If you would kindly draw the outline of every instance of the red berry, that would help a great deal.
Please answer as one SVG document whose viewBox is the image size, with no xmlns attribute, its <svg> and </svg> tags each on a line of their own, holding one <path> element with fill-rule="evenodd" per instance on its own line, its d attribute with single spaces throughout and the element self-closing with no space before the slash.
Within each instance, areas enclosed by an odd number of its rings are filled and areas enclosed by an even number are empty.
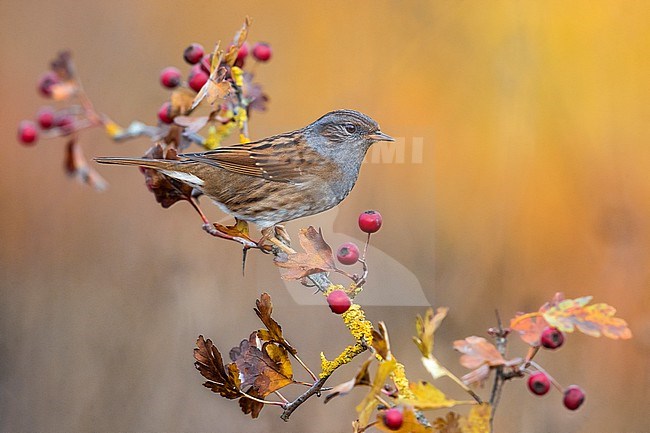
<svg viewBox="0 0 650 433">
<path fill-rule="evenodd" d="M 340 314 L 344 313 L 349 309 L 351 305 L 351 301 L 347 294 L 342 290 L 335 290 L 328 294 L 327 299 L 328 304 L 332 312 L 336 314 Z"/>
<path fill-rule="evenodd" d="M 54 112 L 52 108 L 48 106 L 42 106 L 37 113 L 37 121 L 42 129 L 50 129 L 54 124 L 54 116 L 55 118 Z"/>
<path fill-rule="evenodd" d="M 185 61 L 190 64 L 196 64 L 201 60 L 204 55 L 204 49 L 202 45 L 197 43 L 193 43 L 187 47 L 184 51 L 183 56 Z"/>
<path fill-rule="evenodd" d="M 358 222 L 361 230 L 366 233 L 374 233 L 378 231 L 381 227 L 382 223 L 382 217 L 380 213 L 371 209 L 360 214 Z"/>
<path fill-rule="evenodd" d="M 171 104 L 168 100 L 167 102 L 163 103 L 158 111 L 158 117 L 160 121 L 166 124 L 171 124 L 173 121 L 172 108 Z"/>
<path fill-rule="evenodd" d="M 18 138 L 20 142 L 26 145 L 34 145 L 38 137 L 38 132 L 36 124 L 33 122 L 28 120 L 24 120 L 20 122 L 18 129 Z"/>
<path fill-rule="evenodd" d="M 528 387 L 531 392 L 537 395 L 545 395 L 550 389 L 550 381 L 548 377 L 545 373 L 539 371 L 530 375 L 528 379 Z"/>
<path fill-rule="evenodd" d="M 546 348 L 550 349 L 554 349 L 558 348 L 563 345 L 564 340 L 564 336 L 562 332 L 558 329 L 553 327 L 548 327 L 543 330 L 540 340 L 541 345 Z"/>
<path fill-rule="evenodd" d="M 383 419 L 385 426 L 389 429 L 394 431 L 398 430 L 402 427 L 403 421 L 403 414 L 401 410 L 397 408 L 392 408 L 385 411 L 383 415 Z"/>
<path fill-rule="evenodd" d="M 564 395 L 563 402 L 565 407 L 570 410 L 575 410 L 579 408 L 583 403 L 585 398 L 585 394 L 583 390 L 579 386 L 575 385 L 571 385 L 564 390 Z"/>
<path fill-rule="evenodd" d="M 196 91 L 198 93 L 208 80 L 210 76 L 200 67 L 193 67 L 188 77 L 188 83 L 189 87 Z"/>
<path fill-rule="evenodd" d="M 181 80 L 181 72 L 176 68 L 171 66 L 163 69 L 160 74 L 160 81 L 163 86 L 169 88 L 175 88 L 180 84 Z"/>
<path fill-rule="evenodd" d="M 339 247 L 337 251 L 337 258 L 339 262 L 345 265 L 352 265 L 358 262 L 360 253 L 357 245 L 351 242 L 346 242 Z"/>
<path fill-rule="evenodd" d="M 52 87 L 60 82 L 58 75 L 54 71 L 50 71 L 41 76 L 38 83 L 38 89 L 40 93 L 44 96 L 48 98 L 52 96 Z"/>
<path fill-rule="evenodd" d="M 252 54 L 255 59 L 259 61 L 264 62 L 268 61 L 271 57 L 272 52 L 269 44 L 262 42 L 257 42 L 253 47 Z"/>
</svg>

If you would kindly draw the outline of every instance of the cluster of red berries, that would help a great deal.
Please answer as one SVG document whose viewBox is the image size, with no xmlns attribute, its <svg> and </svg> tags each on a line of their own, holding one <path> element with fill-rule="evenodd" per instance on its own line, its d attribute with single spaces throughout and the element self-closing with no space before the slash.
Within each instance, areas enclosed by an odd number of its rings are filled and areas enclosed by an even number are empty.
<svg viewBox="0 0 650 433">
<path fill-rule="evenodd" d="M 551 386 L 551 378 L 545 371 L 536 371 L 530 375 L 527 382 L 529 390 L 534 394 L 540 396 L 547 394 Z M 585 400 L 585 392 L 578 385 L 572 385 L 563 390 L 563 403 L 566 408 L 570 410 L 575 410 L 579 408 Z M 547 349 L 554 350 L 562 346 L 564 340 L 564 336 L 562 332 L 556 328 L 552 327 L 546 327 L 542 333 L 540 340 L 540 345 Z"/>
<path fill-rule="evenodd" d="M 60 135 L 67 135 L 74 131 L 76 121 L 75 116 L 66 109 L 56 111 L 50 106 L 42 106 L 37 112 L 35 120 L 23 120 L 19 123 L 18 130 L 18 139 L 21 144 L 28 146 L 35 145 L 40 134 L 44 131 L 51 131 Z"/>
<path fill-rule="evenodd" d="M 369 210 L 360 214 L 358 221 L 359 227 L 362 231 L 368 234 L 368 243 L 371 234 L 376 232 L 381 228 L 382 222 L 382 218 L 379 212 L 373 210 Z M 327 301 L 330 308 L 335 314 L 341 314 L 346 312 L 351 306 L 351 301 L 348 295 L 342 290 L 334 290 L 328 294 Z M 339 246 L 336 257 L 339 262 L 344 265 L 353 265 L 360 261 L 360 251 L 356 244 L 350 242 L 346 242 Z"/>
<path fill-rule="evenodd" d="M 211 69 L 212 57 L 212 53 L 206 53 L 203 46 L 198 43 L 192 43 L 184 50 L 183 55 L 184 60 L 192 66 L 187 77 L 186 86 L 196 92 L 200 91 L 209 79 Z M 244 42 L 238 51 L 235 66 L 242 67 L 250 53 L 255 60 L 259 62 L 265 62 L 270 60 L 272 52 L 269 44 L 261 42 L 256 43 L 251 50 L 248 43 Z M 171 89 L 184 85 L 181 71 L 177 67 L 170 66 L 164 68 L 160 74 L 160 82 L 163 87 Z M 174 115 L 171 102 L 165 102 L 160 108 L 158 112 L 158 117 L 160 121 L 166 124 L 172 124 Z"/>
</svg>

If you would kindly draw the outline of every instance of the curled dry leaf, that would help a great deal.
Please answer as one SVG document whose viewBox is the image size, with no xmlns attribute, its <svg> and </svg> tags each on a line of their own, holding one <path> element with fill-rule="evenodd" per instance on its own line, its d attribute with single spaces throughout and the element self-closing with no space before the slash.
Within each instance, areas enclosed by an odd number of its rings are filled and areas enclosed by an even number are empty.
<svg viewBox="0 0 650 433">
<path fill-rule="evenodd" d="M 260 330 L 256 333 L 261 340 L 277 343 L 295 355 L 298 351 L 291 346 L 283 336 L 281 327 L 271 316 L 273 307 L 270 295 L 267 293 L 262 293 L 260 299 L 256 300 L 256 307 L 254 310 L 258 317 L 266 327 L 267 329 Z"/>
<path fill-rule="evenodd" d="M 292 280 L 299 280 L 312 274 L 335 271 L 337 269 L 331 247 L 324 241 L 321 231 L 317 231 L 311 226 L 306 229 L 301 229 L 299 233 L 299 241 L 304 252 L 287 255 L 278 255 L 275 260 L 276 265 L 287 270 L 282 276 L 283 279 Z"/>
<path fill-rule="evenodd" d="M 232 43 L 228 51 L 224 56 L 224 63 L 230 66 L 234 65 L 235 61 L 236 61 L 239 50 L 246 40 L 248 35 L 248 29 L 252 22 L 251 18 L 247 16 L 240 30 L 236 33 Z"/>
<path fill-rule="evenodd" d="M 446 316 L 449 308 L 443 307 L 438 307 L 434 315 L 432 307 L 428 309 L 424 317 L 418 315 L 416 321 L 416 328 L 417 336 L 412 338 L 425 358 L 433 353 L 434 341 L 434 334 Z"/>
<path fill-rule="evenodd" d="M 194 350 L 195 367 L 207 380 L 203 385 L 215 392 L 228 399 L 235 399 L 241 396 L 240 388 L 239 371 L 235 363 L 231 363 L 224 367 L 222 356 L 210 339 L 206 340 L 200 335 L 196 343 L 197 347 Z"/>
<path fill-rule="evenodd" d="M 378 324 L 379 330 L 372 328 L 372 347 L 376 352 L 382 359 L 390 359 L 392 356 L 390 352 L 390 342 L 386 326 L 384 322 L 380 321 Z"/>
</svg>

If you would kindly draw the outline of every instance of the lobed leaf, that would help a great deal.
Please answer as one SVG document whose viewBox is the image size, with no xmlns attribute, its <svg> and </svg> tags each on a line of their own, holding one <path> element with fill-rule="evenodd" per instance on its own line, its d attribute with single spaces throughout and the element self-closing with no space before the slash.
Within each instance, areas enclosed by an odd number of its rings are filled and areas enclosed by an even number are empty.
<svg viewBox="0 0 650 433">
<path fill-rule="evenodd" d="M 308 276 L 312 274 L 335 271 L 337 269 L 331 247 L 324 241 L 321 231 L 317 231 L 311 226 L 306 229 L 301 229 L 299 233 L 299 241 L 304 252 L 277 256 L 275 260 L 276 265 L 287 270 L 282 276 L 283 279 L 298 280 Z"/>
<path fill-rule="evenodd" d="M 199 371 L 207 380 L 203 385 L 209 388 L 214 392 L 228 399 L 235 399 L 241 397 L 240 386 L 239 371 L 234 362 L 224 366 L 221 354 L 210 339 L 206 340 L 201 334 L 198 338 L 194 352 L 195 366 Z"/>
<path fill-rule="evenodd" d="M 546 309 L 543 313 L 543 317 L 550 325 L 555 327 L 564 332 L 572 332 L 576 329 L 590 336 L 598 337 L 603 336 L 614 339 L 628 339 L 633 336 L 625 320 L 615 317 L 616 309 L 606 303 L 602 303 L 587 305 L 591 300 L 591 295 L 574 299 L 565 299 Z"/>
<path fill-rule="evenodd" d="M 271 317 L 273 307 L 270 295 L 267 293 L 262 293 L 260 299 L 256 300 L 256 307 L 254 310 L 258 317 L 266 327 L 266 330 L 262 329 L 257 332 L 259 338 L 265 341 L 274 342 L 282 346 L 295 355 L 298 351 L 290 345 L 283 335 L 281 326 Z"/>
</svg>

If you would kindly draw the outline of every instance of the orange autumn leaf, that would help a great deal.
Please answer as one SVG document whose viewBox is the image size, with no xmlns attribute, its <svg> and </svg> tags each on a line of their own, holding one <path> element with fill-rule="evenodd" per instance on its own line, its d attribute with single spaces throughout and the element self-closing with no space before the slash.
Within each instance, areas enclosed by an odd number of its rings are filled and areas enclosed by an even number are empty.
<svg viewBox="0 0 650 433">
<path fill-rule="evenodd" d="M 551 326 L 555 327 L 564 332 L 572 332 L 576 329 L 588 335 L 596 337 L 603 336 L 614 339 L 627 339 L 631 338 L 632 334 L 625 320 L 615 317 L 616 309 L 608 304 L 602 303 L 587 305 L 592 300 L 592 296 L 585 296 L 574 299 L 563 299 L 545 309 L 542 314 L 544 318 Z"/>
<path fill-rule="evenodd" d="M 517 333 L 523 341 L 530 345 L 535 347 L 540 345 L 540 338 L 542 333 L 549 325 L 541 313 L 535 312 L 537 313 L 524 314 L 520 314 L 511 320 L 510 329 Z"/>
</svg>

